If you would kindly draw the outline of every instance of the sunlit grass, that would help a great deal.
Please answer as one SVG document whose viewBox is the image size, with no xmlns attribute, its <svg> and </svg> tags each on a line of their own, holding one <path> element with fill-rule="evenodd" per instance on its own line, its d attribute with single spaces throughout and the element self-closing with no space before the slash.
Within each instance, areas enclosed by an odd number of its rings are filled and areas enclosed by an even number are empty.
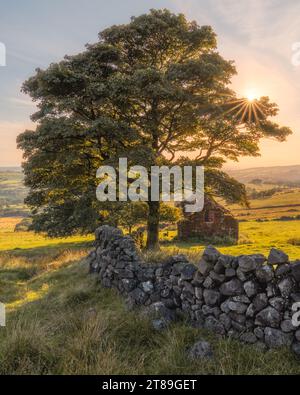
<svg viewBox="0 0 300 395">
<path fill-rule="evenodd" d="M 20 249 L 28 249 L 52 247 L 59 247 L 66 248 L 69 244 L 71 245 L 75 243 L 84 243 L 89 242 L 93 240 L 93 235 L 85 236 L 75 236 L 64 238 L 49 238 L 41 234 L 37 234 L 32 232 L 14 232 L 15 225 L 21 221 L 21 218 L 0 218 L 0 251 L 8 251 Z"/>
<path fill-rule="evenodd" d="M 68 251 L 68 263 L 63 255 L 60 259 L 61 265 L 45 267 L 44 257 L 32 257 L 32 265 L 36 266 L 40 262 L 43 269 L 23 284 L 27 291 L 21 298 L 18 292 L 12 296 L 14 309 L 8 309 L 6 328 L 0 328 L 0 374 L 135 374 L 296 374 L 300 372 L 299 364 L 288 349 L 284 349 L 263 353 L 250 346 L 245 346 L 236 341 L 220 338 L 206 331 L 193 328 L 183 321 L 172 324 L 169 329 L 159 333 L 154 330 L 148 320 L 137 311 L 128 311 L 123 300 L 115 290 L 102 288 L 93 276 L 88 275 L 88 269 L 84 260 L 78 260 L 78 251 L 75 251 L 74 260 L 70 260 L 72 253 Z M 187 349 L 198 339 L 205 339 L 211 343 L 216 357 L 211 361 L 202 360 L 190 361 L 187 357 Z M 17 265 L 15 261 L 12 270 Z"/>
<path fill-rule="evenodd" d="M 263 353 L 250 346 L 243 346 L 239 342 L 220 338 L 205 331 L 193 328 L 184 322 L 176 322 L 167 330 L 161 333 L 155 331 L 148 320 L 137 311 L 128 311 L 123 299 L 114 290 L 102 288 L 93 276 L 88 274 L 88 267 L 84 258 L 90 250 L 90 246 L 83 246 L 81 241 L 65 244 L 55 239 L 56 246 L 50 248 L 45 237 L 42 245 L 36 249 L 29 246 L 16 251 L 11 248 L 4 252 L 0 252 L 0 300 L 7 305 L 7 328 L 0 328 L 0 374 L 191 374 L 295 374 L 300 373 L 299 363 L 294 358 L 291 352 L 286 349 Z M 245 250 L 268 249 L 273 242 L 286 243 L 286 238 L 295 237 L 299 232 L 299 222 L 280 224 L 285 226 L 270 228 L 271 223 L 258 224 L 258 223 L 241 224 L 244 231 L 255 244 L 220 247 L 222 251 L 238 252 L 238 248 Z M 157 253 L 148 253 L 147 260 L 154 262 L 163 260 L 168 253 L 187 253 L 196 264 L 203 246 L 195 244 L 179 244 L 173 243 L 163 246 L 162 251 Z M 211 342 L 216 356 L 212 361 L 190 361 L 187 357 L 187 348 L 201 338 Z M 11 225 L 10 232 L 7 227 L 1 236 L 21 240 L 22 234 L 14 234 Z M 289 248 L 297 248 L 293 252 L 299 251 L 298 247 L 290 245 Z M 167 235 L 174 237 L 174 233 Z"/>
</svg>

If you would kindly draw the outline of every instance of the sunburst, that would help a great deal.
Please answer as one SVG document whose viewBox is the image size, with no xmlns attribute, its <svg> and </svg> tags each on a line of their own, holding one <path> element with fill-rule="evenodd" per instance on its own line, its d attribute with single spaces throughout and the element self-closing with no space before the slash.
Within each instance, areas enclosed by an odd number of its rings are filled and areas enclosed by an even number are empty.
<svg viewBox="0 0 300 395">
<path fill-rule="evenodd" d="M 245 98 L 238 99 L 232 100 L 225 105 L 228 109 L 224 114 L 231 114 L 234 118 L 238 119 L 244 123 L 257 123 L 261 121 L 264 117 L 264 110 L 263 105 L 253 91 L 248 91 Z"/>
</svg>

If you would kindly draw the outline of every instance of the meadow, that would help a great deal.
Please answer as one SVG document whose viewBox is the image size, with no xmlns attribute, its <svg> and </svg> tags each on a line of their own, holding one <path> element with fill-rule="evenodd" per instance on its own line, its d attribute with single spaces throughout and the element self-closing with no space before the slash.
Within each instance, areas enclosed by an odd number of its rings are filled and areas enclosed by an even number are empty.
<svg viewBox="0 0 300 395">
<path fill-rule="evenodd" d="M 19 219 L 13 218 L 1 218 L 0 223 L 0 300 L 7 305 L 7 326 L 0 329 L 0 374 L 250 374 L 300 374 L 300 364 L 288 349 L 275 350 L 264 352 L 230 339 L 222 339 L 206 331 L 190 327 L 184 322 L 176 322 L 168 329 L 162 332 L 156 332 L 152 327 L 150 322 L 137 311 L 128 311 L 124 302 L 114 290 L 102 288 L 93 276 L 88 275 L 88 269 L 85 257 L 91 248 L 92 236 L 61 239 L 51 239 L 28 232 L 14 232 L 14 227 Z M 299 247 L 287 244 L 287 240 L 299 234 L 300 222 L 283 223 L 284 229 L 274 222 L 266 223 L 242 223 L 241 228 L 248 238 L 247 243 L 233 246 L 220 246 L 220 250 L 236 254 L 251 251 L 267 252 L 271 245 L 284 246 L 293 258 L 300 257 Z M 146 256 L 148 260 L 165 257 L 175 251 L 187 253 L 196 264 L 204 246 L 193 244 L 172 243 L 167 240 L 159 253 Z M 187 348 L 201 338 L 211 342 L 216 356 L 212 361 L 189 361 L 186 352 Z"/>
<path fill-rule="evenodd" d="M 287 189 L 277 193 L 268 198 L 250 200 L 250 208 L 244 208 L 238 205 L 229 206 L 229 208 L 234 215 L 240 220 L 245 220 L 249 221 L 254 220 L 270 220 L 279 219 L 283 217 L 292 218 L 300 215 L 300 188 L 287 188 Z M 272 189 L 275 185 L 268 185 L 268 189 Z M 257 190 L 261 190 L 261 188 L 256 187 Z"/>
</svg>

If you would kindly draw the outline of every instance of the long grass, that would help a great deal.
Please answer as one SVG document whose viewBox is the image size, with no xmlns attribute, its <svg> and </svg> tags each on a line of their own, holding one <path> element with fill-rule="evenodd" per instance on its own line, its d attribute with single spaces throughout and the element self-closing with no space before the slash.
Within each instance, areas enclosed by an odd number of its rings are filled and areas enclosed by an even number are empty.
<svg viewBox="0 0 300 395">
<path fill-rule="evenodd" d="M 140 310 L 128 311 L 124 301 L 115 290 L 102 288 L 93 276 L 89 275 L 85 259 L 88 249 L 74 244 L 74 248 L 51 250 L 45 249 L 44 253 L 35 254 L 30 250 L 5 252 L 0 254 L 0 277 L 1 301 L 5 302 L 7 309 L 7 326 L 0 329 L 0 374 L 122 374 L 300 374 L 300 365 L 289 350 L 285 349 L 263 353 L 251 346 L 245 346 L 235 341 L 221 338 L 202 330 L 193 328 L 183 321 L 174 323 L 170 328 L 160 333 L 155 331 Z M 212 361 L 190 361 L 187 357 L 187 349 L 198 339 L 205 339 L 212 343 L 215 356 Z M 167 253 L 161 252 L 157 259 L 164 259 Z M 155 259 L 149 256 L 150 261 Z"/>
<path fill-rule="evenodd" d="M 71 253 L 56 260 L 55 266 L 46 267 L 42 259 L 42 269 L 23 284 L 26 291 L 36 293 L 36 298 L 24 301 L 23 296 L 17 292 L 9 297 L 7 327 L 0 330 L 0 374 L 7 374 L 229 374 L 293 374 L 300 373 L 300 366 L 289 350 L 271 351 L 264 353 L 249 346 L 244 346 L 235 341 L 219 338 L 205 331 L 193 328 L 183 322 L 174 323 L 168 330 L 158 333 L 151 326 L 150 322 L 138 311 L 128 311 L 124 302 L 114 290 L 102 288 L 93 276 L 88 275 L 85 260 L 78 260 L 77 252 L 71 261 Z M 213 361 L 190 361 L 187 357 L 187 349 L 200 338 L 211 342 L 215 355 Z M 36 266 L 41 258 L 35 258 L 32 264 Z M 15 268 L 16 260 L 11 269 Z M 20 297 L 23 303 L 18 303 Z"/>
</svg>

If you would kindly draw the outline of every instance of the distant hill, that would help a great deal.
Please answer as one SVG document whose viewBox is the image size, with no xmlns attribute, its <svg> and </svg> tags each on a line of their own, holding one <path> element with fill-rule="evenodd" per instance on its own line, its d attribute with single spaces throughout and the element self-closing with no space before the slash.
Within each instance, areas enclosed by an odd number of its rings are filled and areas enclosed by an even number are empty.
<svg viewBox="0 0 300 395">
<path fill-rule="evenodd" d="M 280 184 L 300 184 L 300 165 L 294 165 L 292 166 L 285 166 L 263 167 L 251 168 L 247 169 L 235 170 L 227 170 L 227 173 L 241 182 L 246 183 L 250 183 L 254 180 L 260 180 L 265 183 Z"/>
<path fill-rule="evenodd" d="M 24 204 L 24 198 L 26 197 L 27 191 L 25 187 L 23 182 L 24 176 L 20 167 L 0 167 L 0 217 L 7 216 L 20 216 L 26 214 L 28 211 Z"/>
<path fill-rule="evenodd" d="M 1 173 L 6 172 L 15 172 L 20 173 L 22 172 L 22 168 L 20 167 L 1 167 L 0 165 L 0 171 Z"/>
</svg>

